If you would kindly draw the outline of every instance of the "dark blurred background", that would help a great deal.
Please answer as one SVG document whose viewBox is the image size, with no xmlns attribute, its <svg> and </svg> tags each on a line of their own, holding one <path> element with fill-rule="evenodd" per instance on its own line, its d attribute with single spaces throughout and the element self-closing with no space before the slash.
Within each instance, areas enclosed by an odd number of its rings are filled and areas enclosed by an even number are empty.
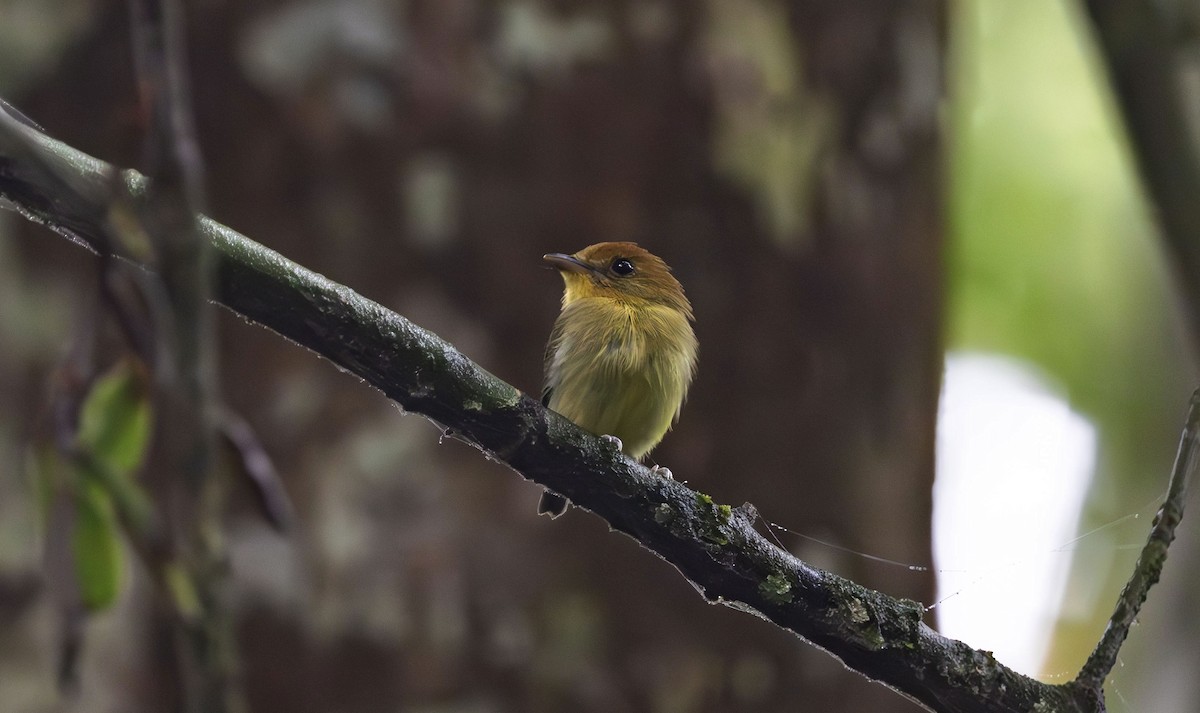
<svg viewBox="0 0 1200 713">
<path fill-rule="evenodd" d="M 1125 156 L 1073 3 L 1012 10 L 994 2 L 379 0 L 192 0 L 186 3 L 193 98 L 210 216 L 437 332 L 490 371 L 531 393 L 540 390 L 543 346 L 558 308 L 561 282 L 539 257 L 605 240 L 635 240 L 670 262 L 695 305 L 702 366 L 682 419 L 653 457 L 722 503 L 754 502 L 766 518 L 827 542 L 905 562 L 929 563 L 938 396 L 946 347 L 986 350 L 1028 360 L 1102 431 L 1097 479 L 1079 529 L 1129 513 L 1163 488 L 1192 363 L 1170 307 L 1170 285 Z M 764 621 L 706 603 L 671 567 L 580 511 L 553 522 L 534 516 L 539 489 L 481 457 L 304 350 L 223 311 L 220 320 L 222 395 L 259 431 L 299 509 L 296 531 L 276 535 L 237 492 L 227 522 L 243 680 L 251 710 L 458 713 L 494 711 L 916 711 L 918 707 Z M 64 699 L 53 688 L 58 624 L 41 576 L 34 509 L 20 466 L 30 416 L 44 404 L 47 379 L 94 296 L 92 256 L 9 213 L 0 216 L 0 711 L 159 711 L 173 698 L 159 662 L 163 637 L 146 612 L 154 591 L 134 560 L 119 605 L 89 622 L 80 692 Z M 0 93 L 61 140 L 118 166 L 141 167 L 144 124 L 136 99 L 127 6 L 113 0 L 0 0 Z M 1065 624 L 1046 672 L 1078 668 L 1128 570 L 1128 552 L 1105 540 L 1092 552 L 1113 570 L 1089 565 L 1070 581 L 1091 604 Z M 808 561 L 899 597 L 935 602 L 935 572 L 894 567 L 784 534 L 783 543 Z M 1157 644 L 1194 648 L 1197 636 L 1171 620 L 1197 575 L 1195 557 L 1182 550 L 1152 602 Z M 1074 68 L 1041 79 L 1005 66 L 1029 57 Z M 1194 710 L 1195 683 L 1174 675 L 1182 710 Z M 1120 685 L 1132 711 L 1151 701 L 1133 680 Z M 1124 660 L 1163 675 L 1130 648 Z M 1092 93 L 1072 97 L 1054 79 Z"/>
</svg>

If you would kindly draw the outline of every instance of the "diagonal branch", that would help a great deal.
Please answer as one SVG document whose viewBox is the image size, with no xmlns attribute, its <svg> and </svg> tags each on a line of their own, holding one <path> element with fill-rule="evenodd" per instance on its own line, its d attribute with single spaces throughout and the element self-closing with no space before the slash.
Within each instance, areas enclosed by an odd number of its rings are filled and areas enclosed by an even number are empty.
<svg viewBox="0 0 1200 713">
<path fill-rule="evenodd" d="M 1148 591 L 1159 579 L 1167 557 L 1168 549 L 1175 536 L 1175 531 L 1182 518 L 1189 481 L 1200 457 L 1200 389 L 1192 397 L 1186 422 L 1181 438 L 1165 501 L 1156 516 L 1149 538 L 1140 555 L 1133 574 L 1118 598 L 1118 603 L 1102 637 L 1078 676 L 1075 684 L 1086 686 L 1099 690 L 1117 662 L 1118 654 L 1146 599 Z"/>
<path fill-rule="evenodd" d="M 923 608 L 917 602 L 896 599 L 810 566 L 769 543 L 754 528 L 754 507 L 729 508 L 675 481 L 660 478 L 470 361 L 444 340 L 375 303 L 204 217 L 199 230 L 216 247 L 220 303 L 325 357 L 358 376 L 404 407 L 448 427 L 456 436 L 529 479 L 565 495 L 675 566 L 706 599 L 761 616 L 830 652 L 855 669 L 935 711 L 984 713 L 1033 710 L 1100 711 L 1104 705 L 1092 689 L 1071 685 L 1047 685 L 1012 671 L 984 652 L 938 634 L 922 622 Z M 112 168 L 11 119 L 0 110 L 0 206 L 5 198 L 30 218 L 65 231 L 97 250 L 103 250 L 104 187 Z M 145 193 L 147 180 L 132 171 L 120 174 L 135 198 Z"/>
</svg>

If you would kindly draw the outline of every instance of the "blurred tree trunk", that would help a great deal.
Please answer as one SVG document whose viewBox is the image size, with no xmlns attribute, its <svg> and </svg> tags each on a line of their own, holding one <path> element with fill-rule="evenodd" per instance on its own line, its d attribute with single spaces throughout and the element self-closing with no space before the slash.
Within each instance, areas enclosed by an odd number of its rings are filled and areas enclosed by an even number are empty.
<svg viewBox="0 0 1200 713">
<path fill-rule="evenodd" d="M 942 224 L 939 130 L 945 8 L 938 2 L 493 2 L 331 2 L 195 5 L 190 26 L 198 129 L 209 168 L 213 216 L 431 327 L 503 378 L 536 392 L 540 387 L 542 350 L 557 308 L 560 280 L 539 267 L 539 256 L 604 240 L 637 240 L 670 261 L 695 304 L 701 348 L 700 375 L 681 421 L 653 458 L 722 502 L 751 501 L 770 521 L 877 556 L 928 563 L 935 418 L 941 368 Z M 479 473 L 492 465 L 448 444 L 418 419 L 400 420 L 380 398 L 270 335 L 227 319 L 223 359 L 228 398 L 263 432 L 296 496 L 305 535 L 282 544 L 248 524 L 231 534 L 235 579 L 246 578 L 241 627 L 248 694 L 254 711 L 392 710 L 637 711 L 912 711 L 916 706 L 770 626 L 704 602 L 676 573 L 578 512 L 554 522 L 535 518 L 536 487 Z M 110 161 L 137 165 L 121 5 L 114 3 L 47 81 L 17 103 L 55 135 Z M 932 602 L 933 575 L 878 565 L 788 536 L 780 538 L 807 560 L 892 594 Z M 95 98 L 95 86 L 127 88 Z"/>
</svg>

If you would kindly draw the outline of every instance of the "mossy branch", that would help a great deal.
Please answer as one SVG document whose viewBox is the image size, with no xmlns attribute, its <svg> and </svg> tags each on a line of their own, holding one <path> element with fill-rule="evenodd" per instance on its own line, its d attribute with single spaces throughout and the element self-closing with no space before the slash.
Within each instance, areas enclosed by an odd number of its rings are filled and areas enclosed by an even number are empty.
<svg viewBox="0 0 1200 713">
<path fill-rule="evenodd" d="M 935 711 L 985 713 L 1016 711 L 1102 711 L 1102 694 L 1090 687 L 1072 684 L 1048 685 L 1014 672 L 987 653 L 941 635 L 922 622 L 924 608 L 916 602 L 896 599 L 810 566 L 771 544 L 755 530 L 754 507 L 729 508 L 677 482 L 660 478 L 469 360 L 442 339 L 378 304 L 291 261 L 206 217 L 199 230 L 216 247 L 220 303 L 325 357 L 369 383 L 407 410 L 426 416 L 529 479 L 565 495 L 676 567 L 707 600 L 756 614 L 828 651 L 852 668 Z M 104 233 L 112 168 L 0 113 L 0 195 L 25 215 L 98 252 L 107 252 Z M 135 198 L 145 193 L 146 179 L 126 170 L 121 178 Z"/>
</svg>

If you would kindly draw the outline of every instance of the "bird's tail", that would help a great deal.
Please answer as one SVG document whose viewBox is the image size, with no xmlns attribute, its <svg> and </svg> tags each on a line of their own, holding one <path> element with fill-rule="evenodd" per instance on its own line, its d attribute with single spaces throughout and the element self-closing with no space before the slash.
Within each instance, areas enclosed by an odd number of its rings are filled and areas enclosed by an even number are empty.
<svg viewBox="0 0 1200 713">
<path fill-rule="evenodd" d="M 545 514 L 549 515 L 552 519 L 559 517 L 566 511 L 569 501 L 565 498 L 546 489 L 542 495 L 539 503 L 538 510 L 539 515 Z"/>
</svg>

